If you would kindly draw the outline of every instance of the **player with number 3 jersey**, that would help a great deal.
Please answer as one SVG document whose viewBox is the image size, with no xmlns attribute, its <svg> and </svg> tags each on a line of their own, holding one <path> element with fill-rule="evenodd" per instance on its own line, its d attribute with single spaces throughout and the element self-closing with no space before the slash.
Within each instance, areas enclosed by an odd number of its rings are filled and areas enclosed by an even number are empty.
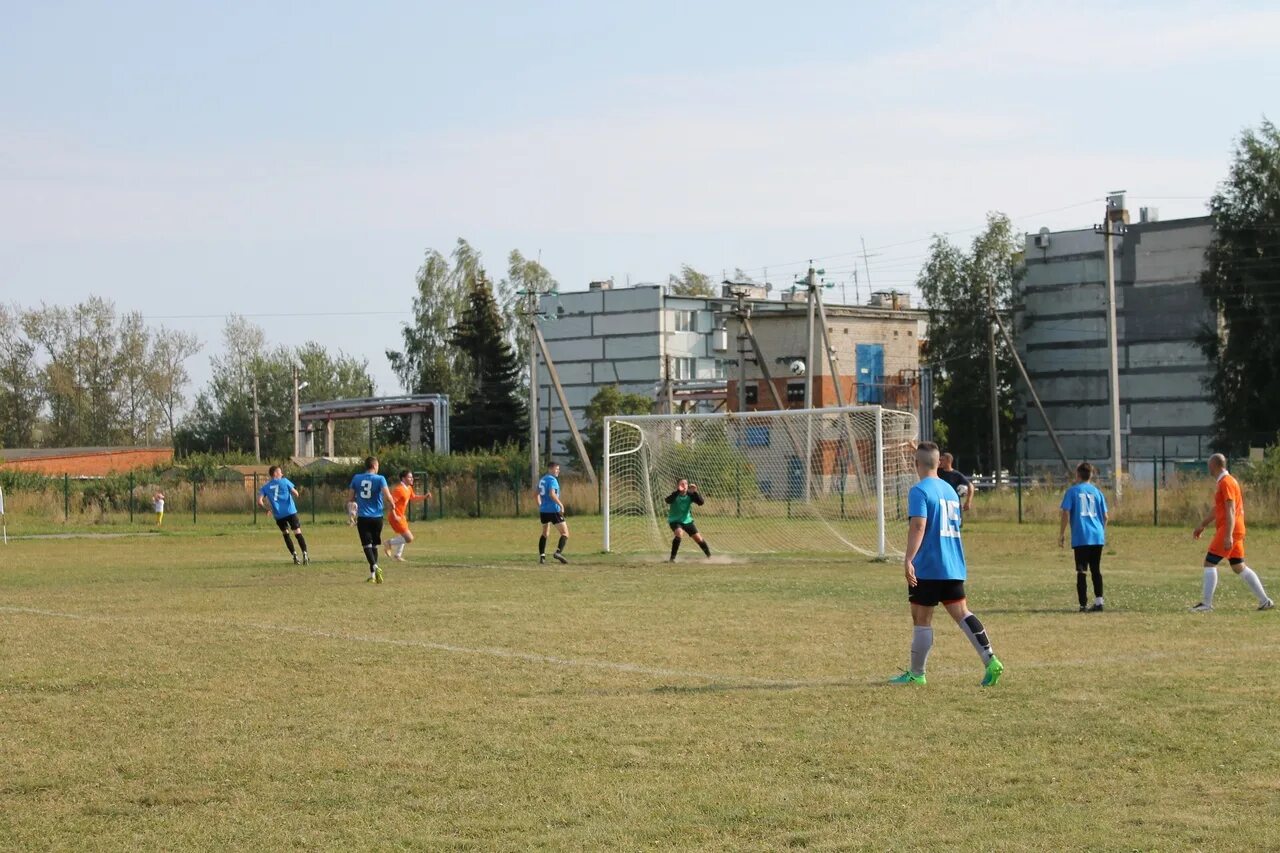
<svg viewBox="0 0 1280 853">
<path fill-rule="evenodd" d="M 370 574 L 367 583 L 383 583 L 383 573 L 377 562 L 385 506 L 392 498 L 386 479 L 378 473 L 379 460 L 371 455 L 365 459 L 365 471 L 354 476 L 350 484 L 350 501 L 355 504 L 356 524 L 362 547 L 369 565 Z"/>
</svg>

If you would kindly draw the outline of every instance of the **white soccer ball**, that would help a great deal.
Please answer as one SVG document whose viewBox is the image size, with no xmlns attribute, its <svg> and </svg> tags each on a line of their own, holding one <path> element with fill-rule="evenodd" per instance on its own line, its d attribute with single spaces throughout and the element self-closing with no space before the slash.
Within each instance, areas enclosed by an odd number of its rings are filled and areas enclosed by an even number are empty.
<svg viewBox="0 0 1280 853">
<path fill-rule="evenodd" d="M 959 497 L 964 498 L 968 495 L 969 489 L 968 485 L 960 484 L 956 489 Z"/>
<path fill-rule="evenodd" d="M 800 360 L 796 360 L 790 363 L 790 372 L 794 375 L 799 376 L 804 375 L 806 368 L 804 361 Z"/>
</svg>

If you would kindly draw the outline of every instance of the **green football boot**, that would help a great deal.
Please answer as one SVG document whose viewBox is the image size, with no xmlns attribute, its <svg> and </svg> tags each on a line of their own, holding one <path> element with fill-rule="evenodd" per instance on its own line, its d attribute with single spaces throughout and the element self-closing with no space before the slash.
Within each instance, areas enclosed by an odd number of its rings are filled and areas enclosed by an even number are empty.
<svg viewBox="0 0 1280 853">
<path fill-rule="evenodd" d="M 899 685 L 926 685 L 926 679 L 924 675 L 915 675 L 908 671 L 904 671 L 899 675 L 889 679 L 888 683 Z"/>
<path fill-rule="evenodd" d="M 992 656 L 991 660 L 988 662 L 981 685 L 985 687 L 990 686 L 995 686 L 1002 676 L 1004 669 L 1003 665 L 996 656 Z"/>
</svg>

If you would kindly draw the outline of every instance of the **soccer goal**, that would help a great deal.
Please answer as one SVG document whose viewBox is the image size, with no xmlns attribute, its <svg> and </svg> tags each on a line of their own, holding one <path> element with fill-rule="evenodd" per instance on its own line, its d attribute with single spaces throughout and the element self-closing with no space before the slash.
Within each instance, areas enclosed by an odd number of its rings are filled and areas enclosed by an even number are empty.
<svg viewBox="0 0 1280 853">
<path fill-rule="evenodd" d="M 905 518 L 907 492 L 916 479 L 912 454 L 918 435 L 915 415 L 872 405 L 839 408 L 705 414 L 606 417 L 604 433 L 603 509 L 605 550 L 621 553 L 662 552 L 670 541 L 665 500 L 681 477 L 696 485 L 706 504 L 694 509 L 695 520 L 717 551 L 735 553 L 778 553 L 852 551 L 876 557 L 900 552 L 898 543 L 887 544 L 887 525 Z"/>
</svg>

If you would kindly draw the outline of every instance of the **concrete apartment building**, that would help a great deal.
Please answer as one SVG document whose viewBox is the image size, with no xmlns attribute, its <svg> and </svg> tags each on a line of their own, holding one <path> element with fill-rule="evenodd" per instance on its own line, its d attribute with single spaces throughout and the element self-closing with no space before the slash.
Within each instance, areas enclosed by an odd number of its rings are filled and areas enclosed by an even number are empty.
<svg viewBox="0 0 1280 853">
<path fill-rule="evenodd" d="M 683 383 L 701 380 L 709 390 L 724 388 L 725 361 L 735 356 L 724 349 L 716 350 L 715 313 L 726 300 L 672 295 L 665 285 L 649 284 L 618 288 L 607 282 L 592 282 L 588 290 L 545 295 L 540 309 L 552 319 L 541 322 L 541 329 L 578 427 L 585 427 L 585 409 L 601 386 L 616 385 L 622 392 L 639 394 L 657 400 L 664 378 L 664 362 L 669 357 L 672 379 Z M 571 433 L 555 399 L 546 365 L 540 361 L 538 377 L 542 430 L 546 434 L 547 412 L 550 403 L 551 454 L 560 454 Z M 695 410 L 712 410 L 706 401 L 694 401 Z"/>
<path fill-rule="evenodd" d="M 690 411 L 737 409 L 738 361 L 738 321 L 724 314 L 735 304 L 727 285 L 720 297 L 690 297 L 670 294 L 666 285 L 647 284 L 615 289 L 610 282 L 593 282 L 589 290 L 544 296 L 540 310 L 552 317 L 540 325 L 578 427 L 585 426 L 585 409 L 600 388 L 609 385 L 654 399 L 659 412 L 667 407 L 663 365 L 669 362 L 676 409 Z M 908 307 L 902 295 L 877 295 L 870 306 L 830 306 L 826 309 L 846 403 L 877 403 L 914 411 L 918 410 L 919 341 L 925 327 L 926 312 Z M 805 301 L 771 298 L 763 287 L 747 287 L 753 327 L 770 364 L 780 396 L 788 407 L 803 408 L 803 376 L 793 376 L 789 364 L 804 359 L 807 338 Z M 544 436 L 550 407 L 551 453 L 561 454 L 570 433 L 553 395 L 546 366 L 539 363 L 538 390 Z M 753 357 L 747 361 L 748 410 L 775 408 Z M 836 405 L 829 370 L 824 359 L 815 367 L 815 406 Z"/>
<path fill-rule="evenodd" d="M 1196 341 L 1204 329 L 1212 327 L 1216 319 L 1197 284 L 1213 232 L 1209 217 L 1157 221 L 1144 210 L 1141 222 L 1131 223 L 1115 243 L 1119 378 L 1124 459 L 1198 458 L 1207 454 L 1213 430 L 1214 407 L 1204 384 L 1212 370 Z M 1070 459 L 1092 461 L 1110 476 L 1110 401 L 1108 371 L 1105 239 L 1091 229 L 1027 235 L 1025 255 L 1026 269 L 1015 298 L 1016 345 Z M 1037 412 L 1024 392 L 1018 408 L 1027 415 L 1027 458 L 1032 467 L 1055 467 L 1060 464 Z M 1150 477 L 1149 466 L 1132 468 L 1134 475 Z"/>
</svg>

